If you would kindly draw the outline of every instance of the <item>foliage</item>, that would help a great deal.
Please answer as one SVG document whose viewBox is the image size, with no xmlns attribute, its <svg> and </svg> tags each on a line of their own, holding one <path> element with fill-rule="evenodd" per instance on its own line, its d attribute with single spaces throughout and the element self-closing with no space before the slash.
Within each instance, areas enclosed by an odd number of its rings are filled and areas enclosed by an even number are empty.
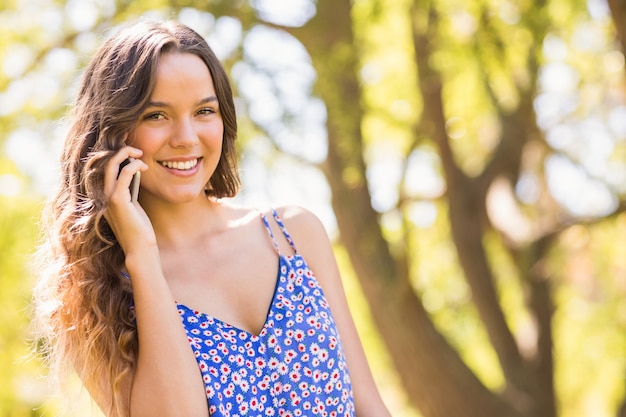
<svg viewBox="0 0 626 417">
<path fill-rule="evenodd" d="M 370 209 L 394 265 L 403 265 L 412 288 L 437 329 L 490 393 L 504 399 L 511 384 L 480 307 L 454 234 L 452 194 L 470 191 L 465 212 L 484 204 L 487 214 L 472 219 L 482 226 L 477 242 L 484 251 L 499 305 L 523 362 L 536 363 L 542 324 L 551 330 L 558 415 L 566 417 L 615 415 L 624 395 L 626 303 L 626 261 L 624 200 L 626 193 L 624 55 L 616 49 L 609 11 L 601 0 L 502 1 L 412 0 L 297 1 L 291 20 L 267 14 L 261 1 L 133 1 L 51 1 L 6 3 L 0 13 L 0 140 L 5 158 L 0 176 L 0 296 L 3 307 L 0 324 L 0 415 L 23 416 L 43 401 L 39 389 L 29 388 L 38 370 L 33 362 L 25 363 L 30 280 L 26 261 L 35 244 L 37 201 L 49 191 L 55 160 L 51 157 L 63 128 L 58 122 L 71 99 L 77 73 L 110 26 L 138 15 L 174 16 L 196 27 L 219 51 L 236 83 L 242 130 L 244 192 L 240 199 L 255 202 L 286 202 L 303 204 L 317 212 L 334 233 L 337 226 L 342 232 L 338 253 L 353 307 L 384 397 L 396 415 L 416 415 L 405 403 L 421 404 L 397 388 L 405 380 L 386 368 L 396 362 L 374 325 L 386 306 L 376 306 L 354 253 L 339 202 L 332 200 L 328 188 L 347 187 L 340 196 L 355 200 L 360 185 L 371 199 L 346 211 L 355 218 Z M 540 324 L 531 305 L 538 272 L 555 308 L 546 322 Z M 349 2 L 349 24 L 335 26 L 319 17 L 330 3 L 336 20 Z M 490 163 L 507 150 L 502 143 L 513 146 L 512 158 L 499 165 Z M 370 236 L 363 228 L 357 236 L 363 244 Z M 372 265 L 371 258 L 360 253 L 363 265 Z M 442 126 L 438 126 L 436 110 L 441 110 Z M 448 156 L 440 138 L 451 147 Z M 465 181 L 455 189 L 455 178 Z M 366 314 L 368 301 L 374 316 Z"/>
<path fill-rule="evenodd" d="M 35 200 L 29 198 L 0 196 L 0 281 L 0 341 L 0 406 L 0 415 L 16 417 L 41 415 L 40 405 L 44 404 L 46 391 L 37 359 L 32 355 L 32 337 L 29 333 L 31 275 L 28 268 L 29 260 L 36 243 L 36 220 L 40 206 Z M 0 174 L 0 180 L 6 174 Z"/>
</svg>

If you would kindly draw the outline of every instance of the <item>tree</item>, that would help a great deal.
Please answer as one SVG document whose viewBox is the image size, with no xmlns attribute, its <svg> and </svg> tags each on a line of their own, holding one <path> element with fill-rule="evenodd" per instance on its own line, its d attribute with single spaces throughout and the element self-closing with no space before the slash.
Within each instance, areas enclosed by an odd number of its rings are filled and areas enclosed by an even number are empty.
<svg viewBox="0 0 626 417">
<path fill-rule="evenodd" d="M 554 279 L 546 263 L 560 236 L 574 225 L 598 222 L 607 216 L 617 217 L 623 210 L 623 203 L 613 204 L 606 213 L 575 214 L 555 198 L 542 167 L 558 152 L 546 139 L 546 126 L 540 128 L 535 110 L 539 94 L 544 42 L 559 27 L 549 7 L 559 7 L 558 2 L 521 5 L 515 12 L 515 25 L 496 18 L 486 3 L 467 7 L 467 16 L 479 22 L 471 41 L 460 42 L 474 53 L 463 54 L 446 28 L 451 22 L 445 18 L 446 4 L 416 1 L 409 7 L 415 60 L 415 75 L 424 110 L 414 128 L 412 141 L 401 163 L 408 167 L 409 156 L 426 142 L 435 143 L 447 189 L 442 199 L 447 209 L 451 237 L 476 307 L 506 380 L 502 394 L 486 388 L 434 325 L 412 283 L 413 253 L 394 251 L 386 236 L 380 213 L 373 209 L 365 155 L 363 91 L 358 79 L 362 52 L 355 41 L 351 2 L 317 2 L 317 14 L 301 28 L 285 28 L 306 46 L 319 77 L 315 89 L 328 108 L 328 156 L 322 167 L 332 190 L 334 209 L 342 239 L 362 285 L 377 324 L 412 400 L 425 416 L 556 416 L 553 349 Z M 498 276 L 489 259 L 493 252 L 487 245 L 491 238 L 508 254 L 525 295 L 525 306 L 535 325 L 536 334 L 532 354 L 522 351 L 506 318 L 497 287 Z M 494 148 L 485 154 L 480 166 L 469 172 L 451 141 L 449 119 L 458 109 L 459 101 L 476 106 L 495 121 L 499 133 Z M 499 220 L 498 200 L 511 199 L 531 230 L 522 234 Z M 528 172 L 537 176 L 541 197 L 535 205 L 524 205 L 512 190 Z M 445 93 L 445 88 L 464 78 L 476 84 L 480 99 L 463 100 Z M 387 210 L 406 213 L 405 200 L 399 199 L 396 206 Z M 415 232 L 408 227 L 403 230 L 403 241 L 411 242 Z M 447 64 L 441 56 L 458 52 L 461 57 Z M 540 153 L 534 162 L 526 155 L 533 151 Z M 624 192 L 613 195 L 623 201 Z M 509 35 L 521 44 L 509 42 Z M 465 111 L 462 116 L 478 116 Z M 463 72 L 462 64 L 471 68 Z"/>
<path fill-rule="evenodd" d="M 608 243 L 626 229 L 623 212 L 626 189 L 623 173 L 625 164 L 618 158 L 626 132 L 617 127 L 606 134 L 614 149 L 601 159 L 611 170 L 599 169 L 591 144 L 581 150 L 578 144 L 586 139 L 573 133 L 595 117 L 608 121 L 615 107 L 623 106 L 623 79 L 606 68 L 598 78 L 598 69 L 588 64 L 596 58 L 619 61 L 611 47 L 587 49 L 569 45 L 577 33 L 592 26 L 611 28 L 602 18 L 589 18 L 583 2 L 550 1 L 511 3 L 398 0 L 384 1 L 320 0 L 305 4 L 316 8 L 296 25 L 277 21 L 263 14 L 262 4 L 216 0 L 209 5 L 204 2 L 169 2 L 170 11 L 200 10 L 239 21 L 243 40 L 259 26 L 283 32 L 303 44 L 317 76 L 311 92 L 321 100 L 326 110 L 327 153 L 318 165 L 328 181 L 340 236 L 369 305 L 374 320 L 412 404 L 426 417 L 452 416 L 516 416 L 551 417 L 559 414 L 558 354 L 564 356 L 561 340 L 575 340 L 566 320 L 554 316 L 570 297 L 562 293 L 574 283 L 574 259 L 593 259 L 599 252 L 607 258 L 584 272 L 616 276 L 624 250 Z M 481 328 L 462 334 L 493 358 L 479 365 L 469 357 L 467 343 L 459 335 L 462 326 L 444 318 L 446 308 L 433 308 L 430 281 L 423 276 L 425 270 L 448 282 L 455 280 L 469 296 L 458 302 L 443 301 L 463 311 L 452 318 L 467 317 Z M 68 31 L 51 43 L 40 46 L 31 71 L 57 46 L 74 47 L 81 36 L 148 9 L 144 2 L 118 2 L 115 13 L 101 14 L 92 26 Z M 385 53 L 402 55 L 401 63 L 383 82 L 369 81 L 367 71 Z M 577 173 L 580 189 L 593 193 L 593 199 L 570 195 L 554 185 L 560 174 L 554 166 Z M 274 137 L 273 125 L 255 118 L 248 108 L 242 112 L 244 131 Z M 426 171 L 442 183 L 433 192 L 415 186 L 417 173 Z M 396 171 L 383 185 L 393 191 L 380 203 L 379 165 Z M 225 61 L 236 72 L 247 59 L 245 47 L 240 47 Z M 622 95 L 597 94 L 577 103 L 575 89 L 608 91 L 616 87 Z M 450 244 L 454 253 L 441 266 L 432 244 Z M 414 219 L 425 208 L 436 211 L 437 218 L 428 226 Z M 618 34 L 622 33 L 620 2 L 609 2 Z M 266 68 L 256 68 L 278 88 L 281 77 Z M 392 164 L 382 162 L 376 151 L 393 147 Z M 295 116 L 283 107 L 278 113 L 286 126 Z M 612 294 L 609 312 L 623 308 Z M 284 142 L 276 141 L 276 149 L 289 154 Z M 486 376 L 483 367 L 493 369 L 496 376 Z M 237 94 L 249 101 L 242 85 Z M 550 50 L 568 51 L 569 56 L 554 54 Z M 555 75 L 564 79 L 555 89 Z M 574 247 L 569 240 L 587 241 Z M 616 382 L 612 391 L 624 390 Z M 611 282 L 606 288 L 620 289 Z"/>
</svg>

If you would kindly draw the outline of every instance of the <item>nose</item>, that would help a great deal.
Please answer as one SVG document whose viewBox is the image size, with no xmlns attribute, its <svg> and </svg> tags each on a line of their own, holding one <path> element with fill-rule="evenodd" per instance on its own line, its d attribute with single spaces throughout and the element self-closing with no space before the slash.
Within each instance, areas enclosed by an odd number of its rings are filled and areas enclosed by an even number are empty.
<svg viewBox="0 0 626 417">
<path fill-rule="evenodd" d="M 170 141 L 170 145 L 175 148 L 182 148 L 191 146 L 195 145 L 199 141 L 197 133 L 194 125 L 194 121 L 190 118 L 179 118 L 174 124 L 174 129 L 172 133 Z"/>
</svg>

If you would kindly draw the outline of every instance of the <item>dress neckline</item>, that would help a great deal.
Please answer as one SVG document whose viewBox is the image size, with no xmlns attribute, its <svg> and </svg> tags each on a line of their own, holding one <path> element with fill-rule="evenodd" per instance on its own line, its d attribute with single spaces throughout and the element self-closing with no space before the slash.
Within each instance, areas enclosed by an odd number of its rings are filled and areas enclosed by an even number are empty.
<svg viewBox="0 0 626 417">
<path fill-rule="evenodd" d="M 204 318 L 209 320 L 216 324 L 219 328 L 233 330 L 240 334 L 245 334 L 246 338 L 252 341 L 257 341 L 267 333 L 267 330 L 270 326 L 272 317 L 276 306 L 279 289 L 283 282 L 287 282 L 287 279 L 280 279 L 283 277 L 282 271 L 284 266 L 288 268 L 285 277 L 289 274 L 290 260 L 296 258 L 302 258 L 299 254 L 288 255 L 278 254 L 278 268 L 274 290 L 266 315 L 265 319 L 261 328 L 257 334 L 220 319 L 212 315 L 193 308 L 183 303 L 176 301 L 177 308 L 186 310 L 194 316 Z"/>
</svg>

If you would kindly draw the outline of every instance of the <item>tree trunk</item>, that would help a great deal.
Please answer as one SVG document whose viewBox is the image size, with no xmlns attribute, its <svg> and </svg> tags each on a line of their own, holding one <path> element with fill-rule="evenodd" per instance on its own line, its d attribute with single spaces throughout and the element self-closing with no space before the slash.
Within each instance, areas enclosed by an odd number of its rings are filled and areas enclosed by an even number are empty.
<svg viewBox="0 0 626 417">
<path fill-rule="evenodd" d="M 349 0 L 319 0 L 317 14 L 304 28 L 290 31 L 305 45 L 311 56 L 318 75 L 316 93 L 326 102 L 328 117 L 328 157 L 323 167 L 332 191 L 332 202 L 342 239 L 364 291 L 375 321 L 411 401 L 425 417 L 469 416 L 516 416 L 520 415 L 483 385 L 436 329 L 411 285 L 405 260 L 394 260 L 380 230 L 377 213 L 373 210 L 365 174 L 361 129 L 363 112 L 361 106 L 361 91 L 358 81 L 358 52 L 353 41 Z"/>
<path fill-rule="evenodd" d="M 438 39 L 438 15 L 432 5 L 414 0 L 412 10 L 415 53 L 418 66 L 418 81 L 424 104 L 423 120 L 432 128 L 429 133 L 437 144 L 447 186 L 446 193 L 451 233 L 464 274 L 471 289 L 473 299 L 499 360 L 507 384 L 506 397 L 511 405 L 525 415 L 532 416 L 554 417 L 556 413 L 553 380 L 550 293 L 546 282 L 537 278 L 532 269 L 543 259 L 546 252 L 545 248 L 531 264 L 520 265 L 519 273 L 529 283 L 531 296 L 530 309 L 537 319 L 540 329 L 537 360 L 533 363 L 523 358 L 501 308 L 495 285 L 495 276 L 489 264 L 487 251 L 484 245 L 485 236 L 490 227 L 485 205 L 487 192 L 492 183 L 500 175 L 514 182 L 518 176 L 524 147 L 531 135 L 537 130 L 532 107 L 534 82 L 526 89 L 520 88 L 519 104 L 513 112 L 499 111 L 502 128 L 502 135 L 499 144 L 486 164 L 483 173 L 475 178 L 468 177 L 457 164 L 446 130 L 446 119 L 442 94 L 442 83 L 440 74 L 431 67 L 433 53 L 431 44 Z M 529 66 L 533 69 L 535 63 L 533 55 L 536 51 L 531 50 Z M 541 31 L 535 35 L 542 40 Z"/>
</svg>

